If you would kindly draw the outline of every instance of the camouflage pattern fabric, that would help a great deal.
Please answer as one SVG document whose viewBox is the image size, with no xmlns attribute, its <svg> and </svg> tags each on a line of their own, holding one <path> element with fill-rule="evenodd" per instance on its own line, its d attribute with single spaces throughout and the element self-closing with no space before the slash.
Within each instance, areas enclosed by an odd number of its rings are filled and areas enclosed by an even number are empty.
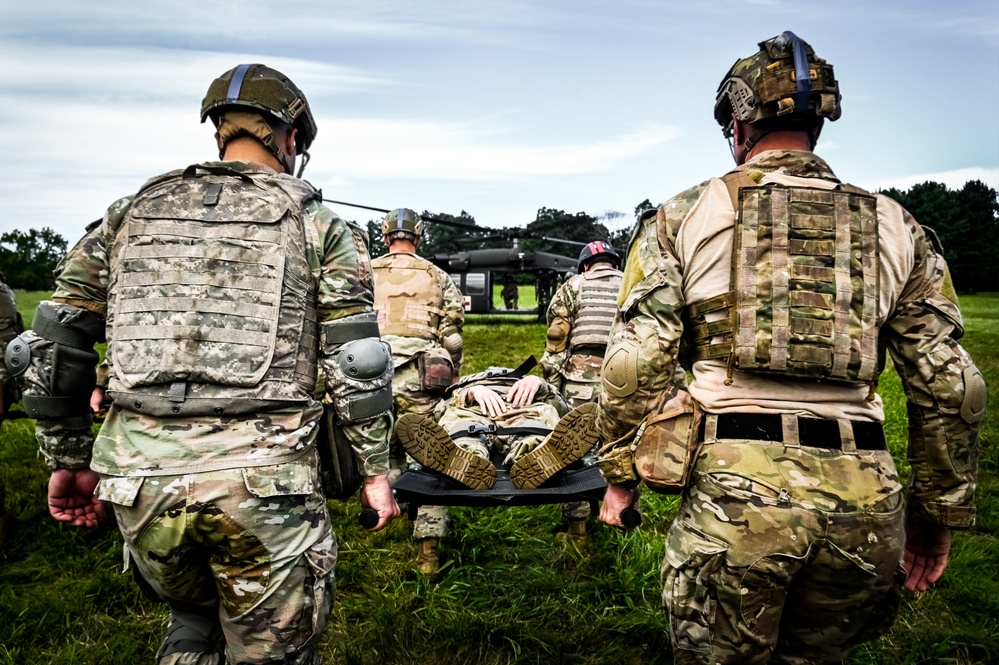
<svg viewBox="0 0 999 665">
<path fill-rule="evenodd" d="M 145 416 L 113 405 L 95 443 L 92 469 L 111 475 L 150 475 L 263 465 L 296 459 L 312 446 L 321 410 L 319 402 L 311 400 L 255 414 L 173 418 Z M 347 223 L 313 199 L 303 210 L 308 250 L 305 254 L 316 280 L 316 300 L 319 322 L 372 311 L 373 289 L 365 232 Z M 105 317 L 108 303 L 109 261 L 116 233 L 128 212 L 132 197 L 112 203 L 102 221 L 94 224 L 58 266 L 54 301 L 72 304 Z M 366 476 L 388 472 L 387 442 L 391 427 L 391 417 L 387 415 L 343 426 Z M 60 437 L 59 425 L 39 420 L 37 430 L 44 455 L 49 448 L 55 464 L 61 464 L 53 440 Z M 292 179 L 263 167 L 235 162 L 208 162 L 205 167 L 221 166 L 249 174 L 265 174 L 272 179 Z M 336 355 L 319 357 L 327 376 L 335 375 Z M 114 378 L 116 369 L 111 362 L 108 373 Z"/>
<path fill-rule="evenodd" d="M 226 658 L 229 663 L 287 662 L 284 657 L 318 643 L 334 600 L 337 544 L 319 486 L 314 452 L 309 452 L 302 459 L 277 465 L 191 474 L 102 479 L 97 495 L 115 504 L 114 512 L 132 563 L 162 600 L 209 606 L 221 602 L 219 616 L 227 639 Z M 198 552 L 210 552 L 207 563 Z"/>
<path fill-rule="evenodd" d="M 101 473 L 97 496 L 112 502 L 129 553 L 146 580 L 163 599 L 205 605 L 221 601 L 228 662 L 310 662 L 333 603 L 333 571 L 337 550 L 324 497 L 319 486 L 315 439 L 322 410 L 317 387 L 340 401 L 369 388 L 362 381 L 337 382 L 339 347 L 308 331 L 348 316 L 373 313 L 373 285 L 366 234 L 311 198 L 303 204 L 298 239 L 308 271 L 303 276 L 285 272 L 283 280 L 302 293 L 296 306 L 312 311 L 315 321 L 300 326 L 301 339 L 286 338 L 309 348 L 301 354 L 277 340 L 273 356 L 294 376 L 303 398 L 272 402 L 254 412 L 166 417 L 143 413 L 134 405 L 113 404 L 95 440 L 89 432 L 67 430 L 57 421 L 37 420 L 37 434 L 42 453 L 52 468 L 91 468 Z M 117 232 L 128 215 L 133 198 L 118 200 L 57 266 L 54 299 L 107 317 L 110 286 L 115 279 L 109 259 L 117 250 Z M 387 474 L 391 416 L 389 412 L 342 426 L 365 476 Z M 262 165 L 214 161 L 198 168 L 226 168 L 266 183 L 289 180 L 274 196 L 287 201 L 287 190 L 302 187 L 297 181 Z M 39 353 L 25 376 L 26 389 L 43 384 L 40 378 L 51 373 L 51 353 Z M 113 356 L 107 366 L 110 385 L 121 380 Z M 197 654 L 183 655 L 172 662 L 197 661 Z M 197 278 L 181 271 L 180 278 Z"/>
<path fill-rule="evenodd" d="M 960 314 L 943 258 L 914 219 L 891 199 L 877 195 L 878 253 L 879 270 L 877 327 L 905 387 L 909 411 L 909 458 L 913 471 L 905 502 L 890 456 L 884 452 L 854 452 L 735 440 L 716 442 L 709 428 L 679 515 L 670 532 L 664 564 L 664 602 L 672 624 L 675 659 L 681 663 L 735 663 L 775 661 L 794 663 L 839 662 L 851 644 L 876 637 L 892 623 L 904 519 L 924 520 L 951 529 L 973 525 L 979 424 L 984 406 L 984 386 L 970 357 L 957 343 L 963 333 Z M 628 253 L 619 314 L 606 355 L 597 426 L 605 442 L 598 463 L 610 483 L 636 479 L 631 447 L 637 428 L 658 405 L 673 376 L 684 330 L 681 319 L 687 306 L 731 291 L 733 234 L 737 214 L 724 181 L 715 178 L 682 193 L 639 221 Z M 843 421 L 882 421 L 885 415 L 880 397 L 863 382 L 820 382 L 730 369 L 726 359 L 706 358 L 693 362 L 690 392 L 705 413 L 782 413 Z M 808 151 L 764 151 L 737 169 L 751 183 L 836 189 L 843 187 L 823 160 Z"/>
<path fill-rule="evenodd" d="M 561 417 L 570 410 L 557 389 L 547 382 L 541 385 L 533 403 L 521 408 L 511 408 L 499 418 L 490 418 L 469 396 L 469 390 L 476 385 L 485 385 L 504 397 L 517 379 L 504 377 L 488 377 L 488 371 L 464 378 L 450 396 L 436 407 L 434 417 L 449 434 L 472 426 L 493 425 L 499 428 L 516 427 L 538 427 L 553 429 Z M 507 434 L 484 433 L 475 435 L 451 436 L 456 445 L 488 460 L 494 451 L 510 461 L 516 461 L 545 441 L 546 434 Z"/>
<path fill-rule="evenodd" d="M 547 309 L 546 316 L 549 327 L 549 340 L 557 336 L 561 341 L 557 350 L 548 345 L 540 362 L 545 379 L 559 388 L 572 408 L 588 402 L 596 401 L 599 390 L 600 371 L 603 363 L 603 349 L 599 343 L 574 348 L 570 342 L 579 324 L 578 320 L 587 304 L 584 300 L 584 284 L 596 280 L 609 296 L 612 290 L 615 296 L 621 284 L 622 273 L 609 265 L 597 263 L 588 272 L 573 276 L 558 288 Z M 606 329 L 593 331 L 586 339 L 596 341 L 601 338 L 604 346 L 613 320 L 606 320 Z"/>
<path fill-rule="evenodd" d="M 669 615 L 676 663 L 693 664 L 782 662 L 791 664 L 840 663 L 851 646 L 879 635 L 895 620 L 904 573 L 899 564 L 904 543 L 902 487 L 888 451 L 844 453 L 813 448 L 797 448 L 735 440 L 728 440 L 703 446 L 693 482 L 668 533 L 662 573 L 664 606 Z"/>
<path fill-rule="evenodd" d="M 16 303 L 13 291 L 6 283 L 6 278 L 0 272 L 0 358 L 6 350 L 8 343 L 23 331 L 23 323 L 16 307 Z M 0 415 L 5 414 L 12 404 L 20 398 L 20 393 L 17 383 L 9 379 L 5 363 L 0 362 L 0 399 L 2 403 L 0 410 Z M 6 518 L 5 499 L 5 488 L 2 478 L 0 478 L 0 545 L 3 541 L 5 528 L 3 522 Z"/>
<path fill-rule="evenodd" d="M 462 295 L 449 275 L 426 260 L 409 253 L 391 252 L 372 261 L 377 303 L 383 285 L 389 280 L 396 279 L 411 271 L 398 271 L 392 269 L 397 259 L 402 258 L 408 267 L 423 266 L 432 280 L 427 289 L 410 294 L 410 299 L 427 299 L 433 302 L 422 303 L 437 310 L 433 320 L 437 325 L 427 336 L 411 335 L 383 334 L 382 339 L 391 345 L 395 370 L 393 385 L 393 398 L 396 417 L 411 413 L 430 417 L 443 394 L 423 391 L 417 356 L 428 349 L 442 347 L 445 336 L 462 333 L 464 322 L 464 307 Z M 447 506 L 421 506 L 414 522 L 414 539 L 441 538 L 446 534 L 448 519 Z M 389 481 L 393 483 L 413 460 L 407 455 L 393 432 L 391 445 Z M 460 348 L 451 356 L 456 375 L 460 370 L 462 352 Z M 390 308 L 379 309 L 379 328 L 384 328 Z M 399 290 L 393 286 L 389 288 L 394 292 Z"/>
<path fill-rule="evenodd" d="M 509 282 L 503 285 L 501 292 L 501 297 L 504 299 L 505 309 L 517 309 L 519 298 L 519 290 L 517 284 L 513 282 Z"/>
</svg>

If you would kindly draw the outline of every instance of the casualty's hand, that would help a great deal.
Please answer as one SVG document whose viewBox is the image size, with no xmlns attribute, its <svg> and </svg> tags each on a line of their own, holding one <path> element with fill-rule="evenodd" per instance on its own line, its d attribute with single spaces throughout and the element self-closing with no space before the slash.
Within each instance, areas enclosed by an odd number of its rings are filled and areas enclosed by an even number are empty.
<svg viewBox="0 0 999 665">
<path fill-rule="evenodd" d="M 92 529 L 96 528 L 105 515 L 105 502 L 93 496 L 99 479 L 99 474 L 89 469 L 61 469 L 52 472 L 48 486 L 48 501 L 49 511 L 53 518 L 62 522 L 68 522 L 71 526 Z"/>
<path fill-rule="evenodd" d="M 376 476 L 365 476 L 363 483 L 360 498 L 361 508 L 371 508 L 378 513 L 379 521 L 368 531 L 377 531 L 383 529 L 391 520 L 400 515 L 400 510 L 389 482 L 387 473 Z"/>
<path fill-rule="evenodd" d="M 947 565 L 951 542 L 951 535 L 949 529 L 936 525 L 906 521 L 906 542 L 903 557 L 903 563 L 906 573 L 905 589 L 912 591 L 925 591 L 932 584 L 939 580 Z"/>
<path fill-rule="evenodd" d="M 626 528 L 621 520 L 622 511 L 631 506 L 638 500 L 638 488 L 627 488 L 620 484 L 608 484 L 601 507 L 599 516 L 602 521 L 612 526 Z"/>
<path fill-rule="evenodd" d="M 510 405 L 517 408 L 526 406 L 532 403 L 539 390 L 543 384 L 543 380 L 539 377 L 532 375 L 528 375 L 518 380 L 511 388 L 508 393 L 506 398 Z"/>
<path fill-rule="evenodd" d="M 468 396 L 491 418 L 497 418 L 506 412 L 507 406 L 503 398 L 496 392 L 487 386 L 477 385 L 471 387 L 468 392 Z"/>
</svg>

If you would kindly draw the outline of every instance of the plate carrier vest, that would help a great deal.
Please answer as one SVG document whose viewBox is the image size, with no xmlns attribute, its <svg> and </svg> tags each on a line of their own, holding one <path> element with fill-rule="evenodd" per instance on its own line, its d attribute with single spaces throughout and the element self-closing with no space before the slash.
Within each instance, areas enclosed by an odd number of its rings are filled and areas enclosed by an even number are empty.
<svg viewBox="0 0 999 665">
<path fill-rule="evenodd" d="M 134 199 L 117 231 L 112 251 L 108 315 L 109 392 L 121 407 L 158 416 L 244 414 L 312 400 L 316 385 L 319 341 L 316 304 L 320 259 L 318 231 L 303 219 L 304 205 L 321 195 L 305 181 L 279 174 L 243 173 L 220 166 L 198 165 L 159 176 L 147 182 Z"/>
<path fill-rule="evenodd" d="M 618 307 L 617 299 L 623 277 L 619 271 L 599 270 L 591 270 L 581 274 L 582 282 L 580 289 L 580 308 L 570 330 L 569 343 L 570 351 L 585 346 L 606 347 L 611 329 L 617 313 Z"/>
<path fill-rule="evenodd" d="M 875 196 L 843 184 L 832 190 L 769 184 L 759 187 L 746 173 L 733 172 L 723 178 L 738 213 L 733 245 L 732 291 L 687 306 L 683 316 L 694 361 L 716 358 L 728 358 L 730 383 L 733 368 L 751 372 L 773 373 L 800 378 L 867 383 L 874 387 L 880 372 L 878 357 L 879 287 L 878 237 Z M 724 313 L 725 317 L 705 316 L 714 312 Z"/>
<path fill-rule="evenodd" d="M 378 313 L 379 332 L 382 336 L 390 335 L 438 341 L 440 320 L 442 313 L 443 295 L 437 281 L 435 267 L 427 261 L 407 253 L 392 253 L 372 260 L 375 283 L 375 308 Z"/>
</svg>

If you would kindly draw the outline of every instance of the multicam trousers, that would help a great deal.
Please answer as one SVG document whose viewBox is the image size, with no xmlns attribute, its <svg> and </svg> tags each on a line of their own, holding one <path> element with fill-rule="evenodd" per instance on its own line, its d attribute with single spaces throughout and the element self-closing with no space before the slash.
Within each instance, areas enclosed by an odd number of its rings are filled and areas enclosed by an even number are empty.
<svg viewBox="0 0 999 665">
<path fill-rule="evenodd" d="M 440 394 L 434 395 L 417 389 L 420 385 L 419 371 L 415 360 L 398 367 L 393 379 L 393 395 L 396 417 L 411 413 L 432 418 L 434 409 L 441 398 Z M 444 506 L 420 506 L 413 524 L 413 539 L 418 540 L 429 538 L 442 539 L 447 532 L 448 518 L 448 508 Z M 405 452 L 393 429 L 390 447 L 390 463 L 389 480 L 392 484 L 413 461 Z"/>
<path fill-rule="evenodd" d="M 677 664 L 839 663 L 853 645 L 879 636 L 895 621 L 903 575 L 900 564 L 904 541 L 902 488 L 888 451 L 845 451 L 736 440 L 705 442 L 679 513 L 668 534 L 662 571 L 664 607 L 670 618 L 675 660 Z"/>
<path fill-rule="evenodd" d="M 338 551 L 325 501 L 320 491 L 313 452 L 296 461 L 272 466 L 142 478 L 103 477 L 97 495 L 111 502 L 131 560 L 144 580 L 163 601 L 218 608 L 218 617 L 226 638 L 226 663 L 295 662 L 295 654 L 317 644 L 332 607 L 335 592 L 334 567 Z M 195 654 L 178 654 L 170 662 L 197 662 Z"/>
</svg>

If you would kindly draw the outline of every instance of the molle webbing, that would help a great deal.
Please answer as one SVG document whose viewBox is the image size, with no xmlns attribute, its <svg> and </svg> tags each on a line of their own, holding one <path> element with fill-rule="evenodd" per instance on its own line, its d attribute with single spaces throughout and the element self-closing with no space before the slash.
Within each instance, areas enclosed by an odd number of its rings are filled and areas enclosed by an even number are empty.
<svg viewBox="0 0 999 665">
<path fill-rule="evenodd" d="M 375 308 L 378 312 L 379 329 L 381 334 L 432 340 L 438 340 L 440 319 L 443 313 L 443 293 L 437 281 L 433 266 L 426 261 L 408 254 L 397 253 L 375 259 L 372 263 L 375 280 Z"/>
<path fill-rule="evenodd" d="M 580 293 L 580 308 L 571 330 L 569 341 L 570 350 L 583 346 L 606 346 L 611 328 L 617 312 L 617 297 L 621 282 L 621 276 L 615 272 L 612 276 L 588 278 L 584 272 Z"/>
<path fill-rule="evenodd" d="M 794 376 L 872 382 L 877 379 L 878 267 L 876 200 L 871 196 L 855 192 L 796 187 L 741 187 L 733 252 L 734 312 L 734 365 L 741 369 L 779 372 Z"/>
<path fill-rule="evenodd" d="M 692 304 L 684 309 L 684 331 L 691 344 L 693 361 L 730 357 L 732 350 L 732 343 L 734 332 L 731 315 L 735 300 L 732 291 Z M 722 318 L 710 317 L 713 312 L 719 312 Z"/>
<path fill-rule="evenodd" d="M 282 176 L 250 175 L 215 167 L 198 167 L 162 178 L 138 194 L 117 237 L 111 267 L 117 282 L 109 322 L 112 332 L 109 348 L 116 370 L 111 390 L 143 396 L 141 410 L 161 410 L 165 399 L 172 413 L 211 410 L 223 402 L 230 413 L 236 401 L 300 402 L 308 399 L 314 387 L 318 355 L 318 321 L 314 281 L 306 258 L 311 237 L 304 229 L 303 204 L 316 193 L 304 183 Z M 176 402 L 192 401 L 181 409 Z"/>
</svg>

